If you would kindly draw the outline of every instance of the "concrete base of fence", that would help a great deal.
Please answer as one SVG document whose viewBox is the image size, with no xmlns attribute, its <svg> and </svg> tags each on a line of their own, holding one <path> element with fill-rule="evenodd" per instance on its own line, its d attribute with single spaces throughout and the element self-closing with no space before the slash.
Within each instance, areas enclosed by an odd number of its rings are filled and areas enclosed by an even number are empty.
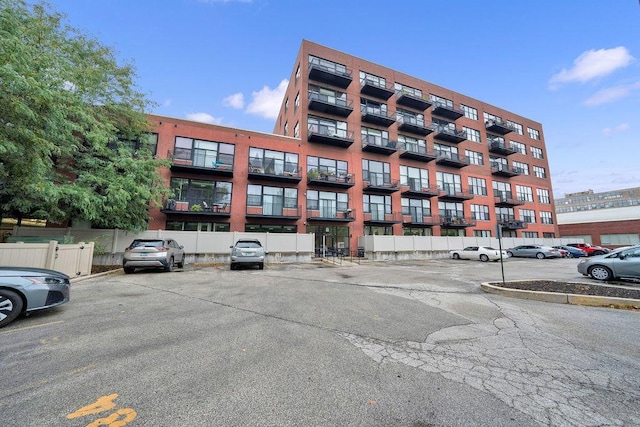
<svg viewBox="0 0 640 427">
<path fill-rule="evenodd" d="M 446 251 L 402 251 L 394 252 L 390 251 L 370 252 L 365 252 L 365 256 L 369 259 L 375 261 L 399 261 L 423 259 L 444 259 L 452 257 L 447 249 Z"/>
<path fill-rule="evenodd" d="M 280 253 L 267 253 L 265 261 L 267 264 L 272 263 L 308 263 L 312 262 L 313 253 L 309 252 L 289 253 L 285 251 Z M 199 263 L 206 264 L 226 264 L 230 263 L 230 254 L 186 254 L 186 264 L 195 264 Z M 123 257 L 122 253 L 106 254 L 95 256 L 93 259 L 93 265 L 122 265 Z"/>
</svg>

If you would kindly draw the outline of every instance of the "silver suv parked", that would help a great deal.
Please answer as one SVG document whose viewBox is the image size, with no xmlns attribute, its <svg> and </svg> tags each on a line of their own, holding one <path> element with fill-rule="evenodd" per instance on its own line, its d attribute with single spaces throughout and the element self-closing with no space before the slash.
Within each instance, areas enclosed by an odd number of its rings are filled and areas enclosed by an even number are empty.
<svg viewBox="0 0 640 427">
<path fill-rule="evenodd" d="M 238 266 L 243 265 L 250 266 L 257 265 L 259 269 L 263 269 L 264 265 L 265 251 L 259 240 L 255 239 L 239 239 L 233 247 L 232 245 L 230 270 L 235 270 Z"/>
<path fill-rule="evenodd" d="M 183 268 L 185 263 L 185 254 L 183 246 L 178 245 L 177 241 L 167 238 L 165 239 L 136 239 L 125 250 L 123 258 L 123 269 L 126 274 L 133 273 L 137 267 L 163 268 L 166 271 L 172 271 L 175 264 L 179 268 Z"/>
</svg>

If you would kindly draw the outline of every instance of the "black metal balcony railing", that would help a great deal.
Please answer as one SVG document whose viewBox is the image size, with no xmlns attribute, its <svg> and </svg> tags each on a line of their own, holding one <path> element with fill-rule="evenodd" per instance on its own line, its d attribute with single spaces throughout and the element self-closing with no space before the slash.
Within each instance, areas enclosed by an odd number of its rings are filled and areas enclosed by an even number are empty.
<svg viewBox="0 0 640 427">
<path fill-rule="evenodd" d="M 301 206 L 285 206 L 281 203 L 263 203 L 262 205 L 256 206 L 252 206 L 250 205 L 246 206 L 246 217 L 259 218 L 265 217 L 283 219 L 301 219 Z"/>
<path fill-rule="evenodd" d="M 302 178 L 301 169 L 297 164 L 287 164 L 283 162 L 279 163 L 274 163 L 269 167 L 259 166 L 265 163 L 264 161 L 258 162 L 253 159 L 249 161 L 249 178 L 256 179 L 284 182 L 300 182 Z"/>
<path fill-rule="evenodd" d="M 317 57 L 309 61 L 309 75 L 310 79 L 323 82 L 342 88 L 347 88 L 352 80 L 351 71 L 347 68 L 338 64 L 333 64 L 329 61 L 324 60 L 321 62 Z"/>
<path fill-rule="evenodd" d="M 370 191 L 380 192 L 387 193 L 391 193 L 399 190 L 399 181 L 391 181 L 388 175 L 382 174 L 383 173 L 368 172 L 368 176 L 363 179 L 365 183 L 364 189 Z"/>
<path fill-rule="evenodd" d="M 397 151 L 397 142 L 388 140 L 388 139 L 370 135 L 366 135 L 362 137 L 362 145 L 363 151 L 373 152 L 381 154 L 390 155 Z"/>
<path fill-rule="evenodd" d="M 220 156 L 218 151 L 202 149 L 181 149 L 179 148 L 174 151 L 168 149 L 167 158 L 171 160 L 171 169 L 175 171 L 192 171 L 207 172 L 213 174 L 231 176 L 233 175 L 234 158 L 233 154 L 227 154 Z"/>
<path fill-rule="evenodd" d="M 346 171 L 341 171 L 325 170 L 312 169 L 307 171 L 307 180 L 308 184 L 322 186 L 344 188 L 352 187 L 355 185 L 355 181 L 353 177 L 353 174 Z"/>
<path fill-rule="evenodd" d="M 400 131 L 404 131 L 413 133 L 419 135 L 424 136 L 428 135 L 434 131 L 434 125 L 428 124 L 422 119 L 415 117 L 404 115 L 398 114 L 397 116 L 398 128 Z"/>
<path fill-rule="evenodd" d="M 438 187 L 440 188 L 439 199 L 441 200 L 469 200 L 474 198 L 474 194 L 460 187 L 446 185 Z"/>
<path fill-rule="evenodd" d="M 517 220 L 514 216 L 506 215 L 500 215 L 496 218 L 498 223 L 502 228 L 509 229 L 522 229 L 527 228 L 527 223 L 521 220 Z"/>
<path fill-rule="evenodd" d="M 508 144 L 503 141 L 505 140 L 499 141 L 501 140 L 494 140 L 489 142 L 489 152 L 502 155 L 510 155 L 518 152 L 518 150 L 513 147 L 510 143 Z"/>
<path fill-rule="evenodd" d="M 378 108 L 372 108 L 371 106 L 363 105 L 361 103 L 361 120 L 364 122 L 386 127 L 390 126 L 392 124 L 396 122 L 395 115 L 383 110 Z"/>
<path fill-rule="evenodd" d="M 430 212 L 417 208 L 411 208 L 409 211 L 403 210 L 402 214 L 403 218 L 403 222 L 405 225 L 418 226 L 429 226 L 439 225 L 440 223 L 438 216 L 432 216 Z"/>
<path fill-rule="evenodd" d="M 353 110 L 353 101 L 349 100 L 345 98 L 327 95 L 315 92 L 309 92 L 309 109 L 313 111 L 341 116 L 342 117 L 348 117 Z"/>
<path fill-rule="evenodd" d="M 337 129 L 336 127 L 324 125 L 310 124 L 308 127 L 308 142 L 319 143 L 335 146 L 346 148 L 352 145 L 354 141 L 353 135 L 353 131 L 349 131 L 341 129 Z"/>
<path fill-rule="evenodd" d="M 428 162 L 436 159 L 436 154 L 428 150 L 428 148 L 424 145 L 420 145 L 415 143 L 407 142 L 400 142 L 398 148 L 401 150 L 405 150 L 398 155 L 403 158 L 406 158 Z"/>
<path fill-rule="evenodd" d="M 502 135 L 508 134 L 516 129 L 512 124 L 505 121 L 499 118 L 495 118 L 485 122 L 485 126 L 487 131 Z"/>
<path fill-rule="evenodd" d="M 415 183 L 410 181 L 407 185 L 402 185 L 402 195 L 411 197 L 424 198 L 428 198 L 440 195 L 441 193 L 440 188 L 434 187 L 422 186 L 419 182 Z"/>
<path fill-rule="evenodd" d="M 402 222 L 402 217 L 401 213 L 397 212 L 385 213 L 384 209 L 381 205 L 380 209 L 375 209 L 376 205 L 370 205 L 371 211 L 363 213 L 364 223 L 367 224 L 393 224 Z"/>
<path fill-rule="evenodd" d="M 396 93 L 396 103 L 399 105 L 403 105 L 417 110 L 424 111 L 432 105 L 431 101 L 423 95 L 424 96 L 419 96 L 413 93 L 406 91 L 402 90 L 398 90 Z"/>
<path fill-rule="evenodd" d="M 436 157 L 436 162 L 439 164 L 459 168 L 461 168 L 469 165 L 469 161 L 465 156 L 454 153 L 447 151 L 437 150 L 435 151 Z"/>
<path fill-rule="evenodd" d="M 307 215 L 306 217 L 308 221 L 321 221 L 344 222 L 350 222 L 355 221 L 355 210 L 348 208 L 344 209 L 328 208 L 323 208 L 321 207 L 317 209 L 307 209 Z"/>
<path fill-rule="evenodd" d="M 520 175 L 524 172 L 521 168 L 515 167 L 510 167 L 508 164 L 493 162 L 491 164 L 491 170 L 492 174 L 499 176 L 511 177 Z"/>
<path fill-rule="evenodd" d="M 468 217 L 454 215 L 450 216 L 446 215 L 440 217 L 440 225 L 444 227 L 450 227 L 454 228 L 459 227 L 470 227 L 476 225 L 476 221 L 472 218 Z"/>
<path fill-rule="evenodd" d="M 361 86 L 361 93 L 367 95 L 373 96 L 379 98 L 385 99 L 386 100 L 392 96 L 394 92 L 393 88 L 388 87 L 376 80 L 365 78 L 360 80 Z"/>
<path fill-rule="evenodd" d="M 462 110 L 455 109 L 453 105 L 449 105 L 443 102 L 437 101 L 433 102 L 432 114 L 447 118 L 451 120 L 455 120 L 465 115 Z"/>
<path fill-rule="evenodd" d="M 454 127 L 446 126 L 438 126 L 434 138 L 445 141 L 455 143 L 459 143 L 467 139 L 467 136 L 465 130 L 458 130 Z"/>
<path fill-rule="evenodd" d="M 230 216 L 231 212 L 231 206 L 230 202 L 222 200 L 204 200 L 191 197 L 191 198 L 170 199 L 165 203 L 164 207 L 161 211 L 166 214 L 206 215 L 223 216 Z"/>
<path fill-rule="evenodd" d="M 514 196 L 510 193 L 504 193 L 493 197 L 495 205 L 501 207 L 516 206 L 523 205 L 525 202 L 512 197 Z"/>
</svg>

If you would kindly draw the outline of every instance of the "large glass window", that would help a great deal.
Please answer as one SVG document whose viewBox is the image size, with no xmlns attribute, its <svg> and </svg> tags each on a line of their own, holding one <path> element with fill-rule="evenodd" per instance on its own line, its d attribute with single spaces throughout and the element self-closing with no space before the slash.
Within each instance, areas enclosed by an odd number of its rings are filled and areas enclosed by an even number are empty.
<svg viewBox="0 0 640 427">
<path fill-rule="evenodd" d="M 516 189 L 517 199 L 521 201 L 531 202 L 535 201 L 533 199 L 533 195 L 532 188 L 526 186 L 516 185 Z"/>
<path fill-rule="evenodd" d="M 471 207 L 471 211 L 472 219 L 477 220 L 481 220 L 488 221 L 490 220 L 489 213 L 489 206 L 483 205 L 478 205 L 472 204 Z"/>
<path fill-rule="evenodd" d="M 468 177 L 468 181 L 470 193 L 476 195 L 482 196 L 486 196 L 487 194 L 486 180 L 482 178 L 472 177 Z"/>
<path fill-rule="evenodd" d="M 422 139 L 419 139 L 407 136 L 402 135 L 398 135 L 398 141 L 401 147 L 403 147 L 407 151 L 416 153 L 425 154 L 427 153 L 427 147 L 426 140 Z"/>
<path fill-rule="evenodd" d="M 274 175 L 291 175 L 298 174 L 299 170 L 298 158 L 298 154 L 263 149 L 261 148 L 250 147 L 249 153 L 250 171 Z"/>
<path fill-rule="evenodd" d="M 364 72 L 363 70 L 359 72 L 360 83 L 362 84 L 367 83 L 382 88 L 386 88 L 386 79 L 382 77 L 377 76 L 373 74 Z"/>
<path fill-rule="evenodd" d="M 339 214 L 347 211 L 349 207 L 348 204 L 348 193 L 343 193 L 329 192 L 325 191 L 307 190 L 307 210 L 319 210 L 319 216 L 323 218 L 336 218 Z"/>
<path fill-rule="evenodd" d="M 384 146 L 388 146 L 389 140 L 388 132 L 382 130 L 371 128 L 365 127 L 361 127 L 361 134 L 362 142 L 369 145 Z"/>
<path fill-rule="evenodd" d="M 532 139 L 536 140 L 540 140 L 540 133 L 538 130 L 530 128 L 527 128 L 529 137 Z"/>
<path fill-rule="evenodd" d="M 264 215 L 282 215 L 283 209 L 296 209 L 298 206 L 298 196 L 296 188 L 287 188 L 266 186 L 249 184 L 247 188 L 247 206 L 262 206 Z"/>
<path fill-rule="evenodd" d="M 531 153 L 534 158 L 539 159 L 543 159 L 543 152 L 541 148 L 535 147 L 530 147 Z"/>
<path fill-rule="evenodd" d="M 529 166 L 528 164 L 516 161 L 513 161 L 513 169 L 524 175 L 529 175 Z"/>
<path fill-rule="evenodd" d="M 307 173 L 316 170 L 321 174 L 324 174 L 328 176 L 335 176 L 339 178 L 345 178 L 348 174 L 348 163 L 344 161 L 332 159 L 309 156 L 307 158 Z"/>
<path fill-rule="evenodd" d="M 385 162 L 381 162 L 364 159 L 362 161 L 363 177 L 363 181 L 366 181 L 375 186 L 380 186 L 391 183 L 390 164 Z"/>
<path fill-rule="evenodd" d="M 461 104 L 461 108 L 464 113 L 464 117 L 474 120 L 478 120 L 478 113 L 477 109 L 472 107 Z"/>
<path fill-rule="evenodd" d="M 544 204 L 549 204 L 551 203 L 549 191 L 550 190 L 544 189 L 537 188 L 537 194 L 539 203 Z"/>
<path fill-rule="evenodd" d="M 540 214 L 541 223 L 544 224 L 553 224 L 553 221 L 552 212 L 541 211 Z"/>
<path fill-rule="evenodd" d="M 309 54 L 309 64 L 312 65 L 317 66 L 326 70 L 339 74 L 349 74 L 345 65 L 321 58 Z"/>
<path fill-rule="evenodd" d="M 421 191 L 424 189 L 429 188 L 429 177 L 427 169 L 423 169 L 405 166 L 400 165 L 400 181 L 401 185 L 405 186 L 409 186 L 411 190 L 416 191 Z"/>
<path fill-rule="evenodd" d="M 457 202 L 449 202 L 439 201 L 438 204 L 439 211 L 439 215 L 444 218 L 463 218 L 464 216 L 463 203 Z"/>
<path fill-rule="evenodd" d="M 315 85 L 309 83 L 309 88 L 308 95 L 310 100 L 317 100 L 326 103 L 334 105 L 345 106 L 347 105 L 347 95 L 343 92 L 325 88 Z"/>
<path fill-rule="evenodd" d="M 481 142 L 481 136 L 480 131 L 464 126 L 463 125 L 462 129 L 466 134 L 467 139 L 471 141 L 477 142 Z"/>
<path fill-rule="evenodd" d="M 233 165 L 234 159 L 234 154 L 235 146 L 231 144 L 203 140 L 183 137 L 176 137 L 174 148 L 173 158 L 189 162 L 194 166 L 203 167 L 217 167 L 222 164 Z"/>
<path fill-rule="evenodd" d="M 408 86 L 396 82 L 395 85 L 395 90 L 397 94 L 406 94 L 413 97 L 418 98 L 423 98 L 422 91 L 419 89 Z"/>
<path fill-rule="evenodd" d="M 520 222 L 521 221 L 528 223 L 535 223 L 536 221 L 535 212 L 534 210 L 524 209 L 519 209 Z"/>
<path fill-rule="evenodd" d="M 230 205 L 232 193 L 232 183 L 221 181 L 210 181 L 181 178 L 171 178 L 170 184 L 171 196 L 172 201 L 177 202 L 186 202 L 185 208 L 190 209 L 197 205 L 204 209 L 211 206 Z"/>
<path fill-rule="evenodd" d="M 526 149 L 526 145 L 522 143 L 514 141 L 510 141 L 510 144 L 511 148 L 512 148 L 521 154 L 526 155 L 527 153 Z"/>
<path fill-rule="evenodd" d="M 498 197 L 502 200 L 513 199 L 513 195 L 512 193 L 511 186 L 509 183 L 497 181 L 493 181 L 492 185 L 493 189 L 494 197 Z"/>
<path fill-rule="evenodd" d="M 507 124 L 511 126 L 516 133 L 520 135 L 523 135 L 523 127 L 521 124 L 508 120 L 507 119 Z"/>
<path fill-rule="evenodd" d="M 483 154 L 483 153 L 473 151 L 469 150 L 465 150 L 465 154 L 468 160 L 469 160 L 469 164 L 478 165 L 484 165 Z"/>
<path fill-rule="evenodd" d="M 371 214 L 371 219 L 375 221 L 380 220 L 384 220 L 386 214 L 392 214 L 391 196 L 387 195 L 375 195 L 363 194 L 363 209 L 364 213 Z"/>
<path fill-rule="evenodd" d="M 462 192 L 461 179 L 460 175 L 442 172 L 436 172 L 437 184 L 438 188 L 444 191 L 448 194 L 453 194 Z"/>
<path fill-rule="evenodd" d="M 342 138 L 348 138 L 347 127 L 347 122 L 340 121 L 334 120 L 318 117 L 312 116 L 308 116 L 308 128 L 309 132 L 323 135 L 334 136 Z"/>
<path fill-rule="evenodd" d="M 537 166 L 533 166 L 534 174 L 536 177 L 541 178 L 546 178 L 546 172 L 544 168 L 542 167 Z"/>
</svg>

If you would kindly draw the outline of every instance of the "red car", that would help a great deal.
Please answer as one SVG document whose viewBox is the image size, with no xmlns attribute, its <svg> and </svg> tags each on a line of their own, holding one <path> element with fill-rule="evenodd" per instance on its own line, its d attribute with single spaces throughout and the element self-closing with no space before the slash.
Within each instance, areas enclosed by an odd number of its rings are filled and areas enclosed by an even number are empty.
<svg viewBox="0 0 640 427">
<path fill-rule="evenodd" d="M 595 246 L 588 243 L 570 243 L 565 246 L 575 247 L 584 251 L 587 253 L 587 256 L 591 256 L 602 255 L 611 252 L 610 249 L 599 246 Z"/>
</svg>

